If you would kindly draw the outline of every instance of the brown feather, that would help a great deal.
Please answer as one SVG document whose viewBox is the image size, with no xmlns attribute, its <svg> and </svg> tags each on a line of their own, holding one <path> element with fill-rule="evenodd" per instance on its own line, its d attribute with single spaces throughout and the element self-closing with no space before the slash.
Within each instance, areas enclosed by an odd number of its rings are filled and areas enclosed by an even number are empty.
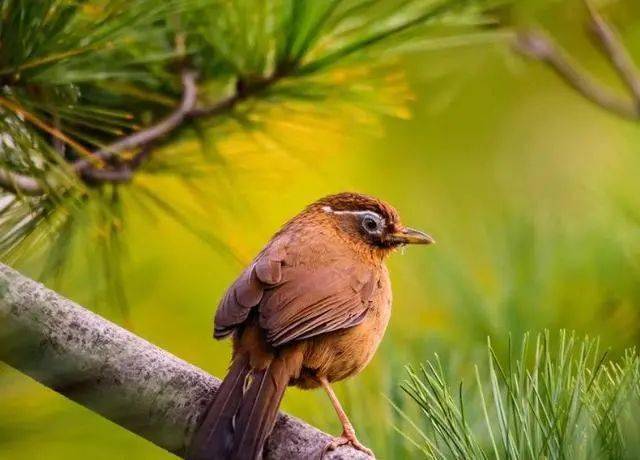
<svg viewBox="0 0 640 460">
<path fill-rule="evenodd" d="M 285 255 L 285 247 L 287 239 L 283 237 L 269 245 L 258 255 L 254 261 L 227 290 L 216 311 L 214 333 L 214 338 L 222 338 L 229 335 L 233 330 L 247 319 L 252 309 L 259 304 L 266 289 L 280 282 L 281 278 L 281 268 Z"/>
<path fill-rule="evenodd" d="M 326 267 L 310 270 L 303 267 L 285 268 L 283 276 L 286 281 L 266 292 L 259 306 L 260 316 L 260 325 L 267 333 L 267 340 L 275 347 L 297 340 L 331 332 L 354 325 L 354 318 L 362 318 L 369 306 L 370 289 L 363 289 L 368 285 L 361 282 L 363 278 L 373 280 L 373 273 L 369 267 L 356 268 L 355 273 L 346 267 Z"/>
</svg>

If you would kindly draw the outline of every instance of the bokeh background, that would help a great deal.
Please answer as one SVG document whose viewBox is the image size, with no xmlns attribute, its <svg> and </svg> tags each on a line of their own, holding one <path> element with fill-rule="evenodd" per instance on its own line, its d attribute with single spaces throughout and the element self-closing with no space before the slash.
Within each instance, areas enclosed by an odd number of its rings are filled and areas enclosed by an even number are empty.
<svg viewBox="0 0 640 460">
<path fill-rule="evenodd" d="M 216 249 L 165 215 L 146 216 L 133 206 L 125 209 L 126 254 L 123 271 L 128 308 L 103 302 L 86 286 L 97 283 L 93 272 L 82 263 L 95 248 L 89 242 L 74 251 L 78 269 L 51 286 L 161 347 L 215 375 L 223 375 L 229 360 L 230 343 L 211 340 L 212 314 L 221 295 L 246 262 L 288 218 L 310 202 L 326 194 L 347 190 L 370 193 L 394 204 L 406 223 L 436 236 L 437 246 L 409 248 L 388 261 L 395 292 L 390 328 L 374 361 L 361 375 L 336 387 L 363 441 L 385 459 L 418 455 L 393 428 L 400 422 L 386 398 L 399 401 L 404 365 L 421 363 L 438 351 L 454 380 L 467 377 L 474 362 L 484 360 L 487 335 L 499 351 L 507 348 L 509 334 L 518 339 L 526 331 L 571 329 L 600 338 L 615 353 L 640 341 L 640 133 L 637 126 L 588 103 L 542 64 L 515 54 L 508 43 L 509 30 L 478 30 L 469 36 L 429 38 L 386 63 L 380 78 L 362 83 L 363 90 L 377 94 L 375 111 L 360 104 L 356 109 L 338 95 L 320 104 L 304 102 L 258 105 L 253 115 L 262 125 L 259 130 L 242 130 L 230 120 L 216 127 L 211 140 L 222 161 L 213 167 L 209 185 L 196 194 L 173 178 L 138 177 L 151 187 L 169 190 L 173 201 L 183 203 L 192 221 L 228 242 L 234 255 Z M 6 366 L 0 364 L 0 459 L 122 458 L 169 459 L 171 455 L 52 392 Z M 577 2 L 523 2 L 509 20 L 514 25 L 540 23 L 603 81 L 622 90 L 613 72 L 584 32 L 585 17 Z M 337 434 L 339 426 L 325 394 L 292 389 L 286 393 L 283 409 L 324 430 Z M 631 1 L 604 4 L 632 52 L 640 56 L 640 8 Z M 171 145 L 175 153 L 193 148 L 189 139 Z M 37 261 L 18 266 L 26 273 L 37 273 Z M 364 65 L 349 72 L 370 72 Z"/>
</svg>

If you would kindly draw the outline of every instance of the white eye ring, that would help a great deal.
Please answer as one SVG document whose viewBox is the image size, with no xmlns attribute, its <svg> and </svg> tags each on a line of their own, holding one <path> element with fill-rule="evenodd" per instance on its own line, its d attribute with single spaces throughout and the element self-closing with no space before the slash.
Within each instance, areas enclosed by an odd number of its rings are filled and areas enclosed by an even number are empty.
<svg viewBox="0 0 640 460">
<path fill-rule="evenodd" d="M 371 212 L 367 212 L 363 217 L 361 221 L 362 228 L 369 234 L 380 234 L 382 231 L 382 218 L 376 214 Z"/>
</svg>

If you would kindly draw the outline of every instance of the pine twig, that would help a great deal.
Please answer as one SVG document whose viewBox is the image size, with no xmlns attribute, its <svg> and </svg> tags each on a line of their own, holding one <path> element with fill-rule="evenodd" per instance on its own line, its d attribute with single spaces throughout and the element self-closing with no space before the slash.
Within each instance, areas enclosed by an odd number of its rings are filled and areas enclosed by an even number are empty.
<svg viewBox="0 0 640 460">
<path fill-rule="evenodd" d="M 72 165 L 74 171 L 88 184 L 108 183 L 125 183 L 131 180 L 135 172 L 151 154 L 152 144 L 181 126 L 185 120 L 203 117 L 210 117 L 222 114 L 232 109 L 239 103 L 271 86 L 286 76 L 287 72 L 280 70 L 267 77 L 249 82 L 239 79 L 234 93 L 207 107 L 196 107 L 197 97 L 196 72 L 186 69 L 182 74 L 183 94 L 179 106 L 163 120 L 154 125 L 125 137 L 93 153 L 89 156 L 75 161 Z M 30 195 L 39 195 L 45 192 L 35 179 L 0 170 L 0 186 L 9 192 Z M 141 147 L 140 151 L 129 160 L 116 165 L 112 168 L 102 168 L 94 166 L 95 162 L 110 163 L 119 152 Z"/>
<path fill-rule="evenodd" d="M 620 37 L 613 27 L 598 13 L 589 0 L 584 0 L 585 5 L 590 17 L 591 24 L 598 40 L 602 46 L 606 56 L 609 60 L 629 89 L 635 99 L 636 105 L 640 105 L 640 74 L 628 51 L 622 42 Z"/>
<path fill-rule="evenodd" d="M 119 165 L 113 169 L 93 168 L 83 159 L 76 162 L 73 167 L 85 181 L 92 183 L 123 183 L 131 180 L 134 173 L 151 154 L 152 145 L 155 141 L 181 126 L 185 120 L 203 117 L 211 117 L 219 115 L 231 110 L 239 103 L 271 86 L 281 79 L 287 74 L 283 71 L 277 71 L 267 77 L 249 82 L 238 80 L 234 93 L 207 107 L 196 107 L 197 99 L 197 87 L 195 81 L 195 72 L 185 71 L 183 75 L 183 84 L 184 90 L 181 102 L 177 109 L 166 118 L 155 125 L 126 137 L 102 149 L 94 154 L 101 159 L 108 162 L 118 152 L 136 147 L 143 147 L 132 159 Z"/>
<path fill-rule="evenodd" d="M 123 151 L 146 145 L 166 135 L 181 125 L 185 118 L 194 107 L 197 101 L 197 96 L 196 73 L 190 70 L 184 70 L 182 74 L 183 93 L 181 101 L 178 107 L 164 119 L 154 125 L 125 137 L 93 153 L 93 156 L 105 161 L 112 159 L 115 155 Z M 84 158 L 75 162 L 73 166 L 76 171 L 81 173 L 90 168 L 91 163 Z"/>
<path fill-rule="evenodd" d="M 545 63 L 570 86 L 587 99 L 599 106 L 622 117 L 632 120 L 637 120 L 640 116 L 640 110 L 632 102 L 618 96 L 605 86 L 595 80 L 589 72 L 582 68 L 560 47 L 555 43 L 553 39 L 543 32 L 529 30 L 518 32 L 514 46 L 519 52 L 529 57 Z"/>
<path fill-rule="evenodd" d="M 618 96 L 609 88 L 595 79 L 589 72 L 582 68 L 549 36 L 545 32 L 530 30 L 521 31 L 517 34 L 514 46 L 516 50 L 529 57 L 545 63 L 570 86 L 587 99 L 610 112 L 627 119 L 634 121 L 640 120 L 640 72 L 636 66 L 623 43 L 613 27 L 598 13 L 589 0 L 584 0 L 595 35 L 607 58 L 626 85 L 632 96 L 631 100 Z"/>
</svg>

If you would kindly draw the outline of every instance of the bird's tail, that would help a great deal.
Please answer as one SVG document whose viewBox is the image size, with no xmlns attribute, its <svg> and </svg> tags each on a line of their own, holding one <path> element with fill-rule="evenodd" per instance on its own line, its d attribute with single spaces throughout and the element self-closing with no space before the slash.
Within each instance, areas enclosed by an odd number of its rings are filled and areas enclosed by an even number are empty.
<svg viewBox="0 0 640 460">
<path fill-rule="evenodd" d="M 189 448 L 187 460 L 253 460 L 262 458 L 262 451 L 266 440 L 273 428 L 281 401 L 291 376 L 290 368 L 285 357 L 276 356 L 264 368 L 259 370 L 252 368 L 247 355 L 236 355 L 230 368 L 203 420 L 196 432 Z"/>
</svg>

